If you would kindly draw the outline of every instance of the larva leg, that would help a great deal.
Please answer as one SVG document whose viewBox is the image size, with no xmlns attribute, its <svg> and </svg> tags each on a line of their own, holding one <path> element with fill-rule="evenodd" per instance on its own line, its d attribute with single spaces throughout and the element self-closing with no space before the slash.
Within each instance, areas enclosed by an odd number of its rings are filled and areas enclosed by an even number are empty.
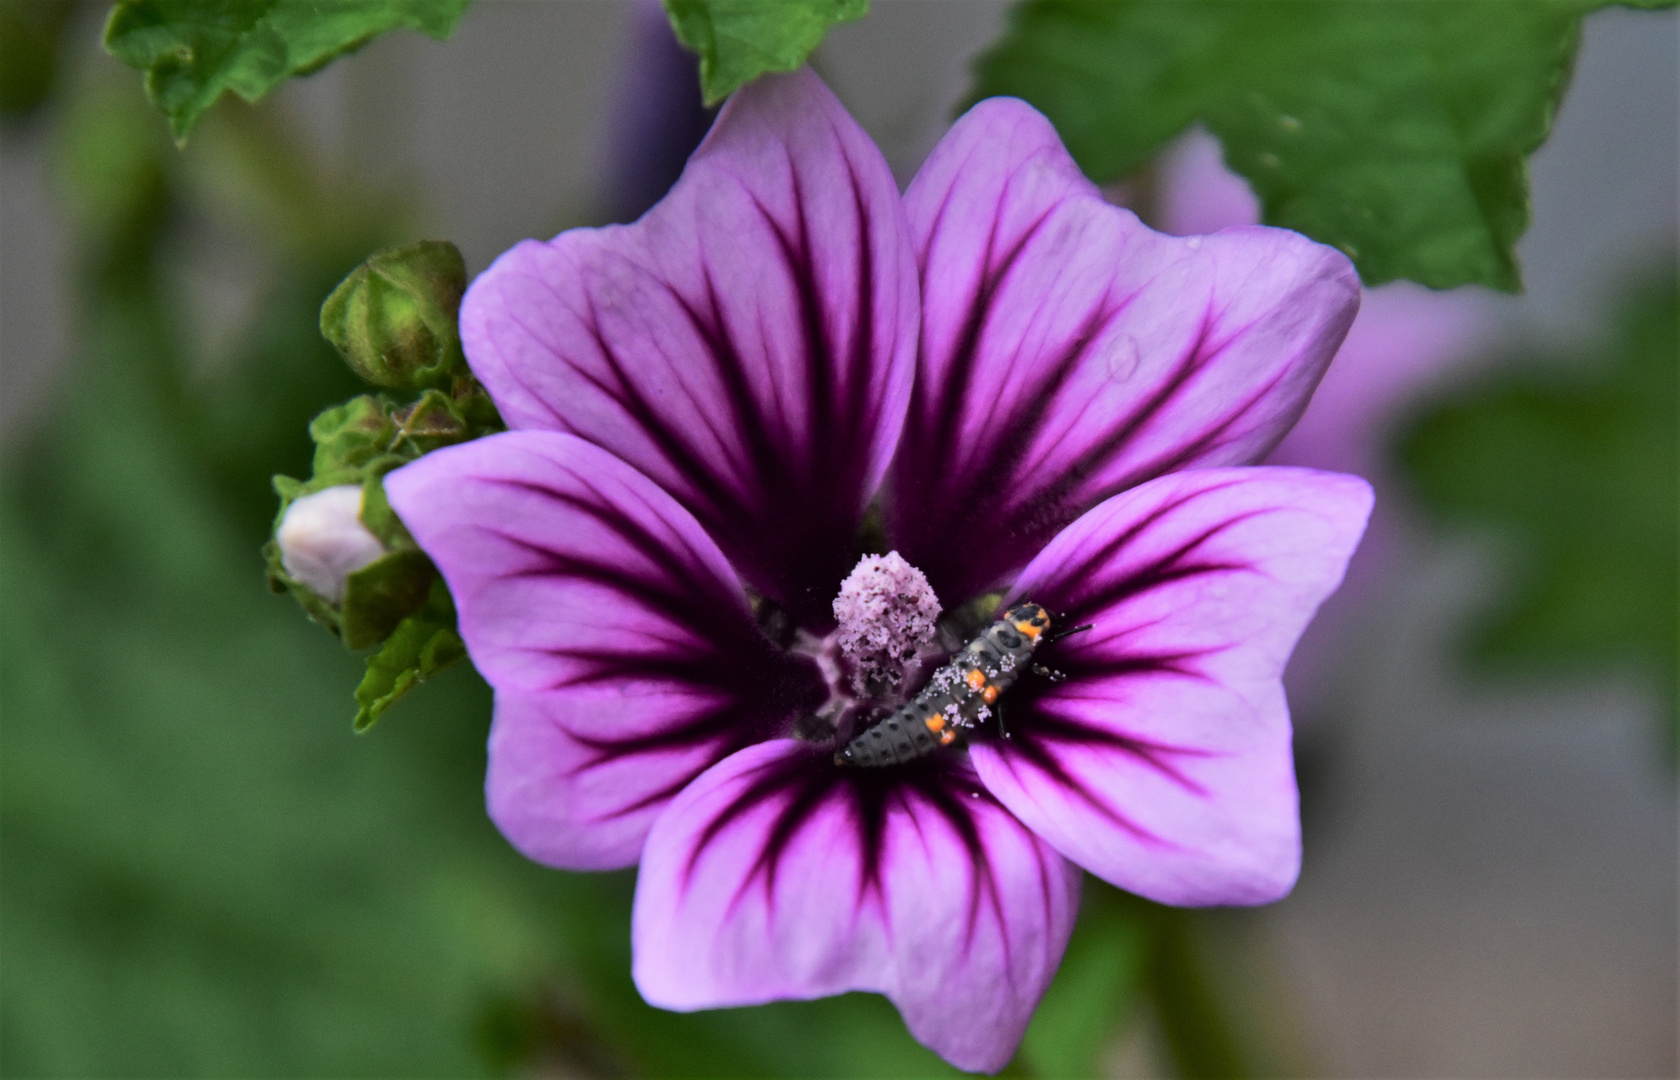
<svg viewBox="0 0 1680 1080">
<path fill-rule="evenodd" d="M 1033 673 L 1053 683 L 1059 683 L 1065 681 L 1068 677 L 1066 673 L 1038 663 L 1033 663 L 1029 670 Z"/>
</svg>

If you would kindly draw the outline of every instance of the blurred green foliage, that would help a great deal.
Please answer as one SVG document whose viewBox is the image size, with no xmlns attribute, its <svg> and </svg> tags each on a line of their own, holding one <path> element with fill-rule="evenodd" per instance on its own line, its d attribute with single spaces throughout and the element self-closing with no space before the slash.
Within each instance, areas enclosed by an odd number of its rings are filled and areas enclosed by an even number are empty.
<svg viewBox="0 0 1680 1080">
<path fill-rule="evenodd" d="M 1403 277 L 1440 289 L 1475 282 L 1512 292 L 1521 286 L 1513 247 L 1530 222 L 1526 158 L 1545 141 L 1570 74 L 1583 16 L 1605 0 L 1111 0 L 1030 0 L 1015 7 L 1008 33 L 977 63 L 975 97 L 1015 94 L 1047 114 L 1088 176 L 1105 183 L 1138 168 L 1191 123 L 1201 122 L 1220 138 L 1228 165 L 1247 179 L 1262 202 L 1265 223 L 1291 228 L 1346 252 L 1368 287 Z M 1638 0 L 1629 6 L 1669 6 L 1673 0 Z"/>
<path fill-rule="evenodd" d="M 469 0 L 213 0 L 119 0 L 106 23 L 105 46 L 115 57 L 145 73 L 145 93 L 166 116 L 176 139 L 184 141 L 208 108 L 227 90 L 253 103 L 286 78 L 313 73 L 339 56 L 355 51 L 379 34 L 398 27 L 416 28 L 439 40 L 447 39 Z"/>
<path fill-rule="evenodd" d="M 59 51 L 58 42 L 73 7 L 73 0 L 0 0 L 0 117 L 11 119 L 26 115 L 46 98 L 56 77 Z"/>
<path fill-rule="evenodd" d="M 297 424 L 344 382 L 331 351 L 287 350 L 287 325 L 312 326 L 319 268 L 296 263 L 252 333 L 267 340 L 247 354 L 259 366 L 283 354 L 286 376 L 302 384 L 270 404 L 286 415 L 236 432 L 211 414 L 218 403 L 266 388 L 267 378 L 250 371 L 201 396 L 188 370 L 181 309 L 164 272 L 169 237 L 181 223 L 184 169 L 132 96 L 95 85 L 68 106 L 61 137 L 62 181 L 82 256 L 81 348 L 49 415 L 29 443 L 9 449 L 0 494 L 0 565 L 7 601 L 0 655 L 5 735 L 0 801 L 2 1070 L 9 1075 L 216 1075 L 345 1072 L 467 1072 L 476 1066 L 462 1029 L 486 982 L 538 969 L 557 945 L 541 912 L 505 879 L 525 869 L 494 847 L 479 815 L 448 813 L 447 804 L 476 805 L 475 732 L 446 721 L 483 712 L 486 695 L 466 679 L 449 686 L 411 745 L 363 746 L 320 719 L 339 710 L 354 664 L 285 605 L 254 588 L 254 539 L 269 509 L 239 495 L 278 462 L 297 456 Z M 314 292 L 295 319 L 287 299 Z"/>
<path fill-rule="evenodd" d="M 1115 1043 L 1141 995 L 1151 949 L 1148 916 L 1150 906 L 1087 875 L 1082 892 L 1080 917 L 1062 966 L 1023 1039 L 1020 1058 L 1032 1075 L 1046 1078 L 1099 1076 L 1105 1072 L 1103 1057 Z"/>
<path fill-rule="evenodd" d="M 1670 723 L 1677 723 L 1675 685 L 1680 653 L 1680 594 L 1677 590 L 1680 430 L 1677 371 L 1680 366 L 1680 323 L 1673 266 L 1637 287 L 1624 302 L 1618 336 L 1593 357 L 1549 365 L 1513 364 L 1439 402 L 1412 423 L 1400 442 L 1399 456 L 1417 496 L 1438 521 L 1498 536 L 1511 563 L 1512 578 L 1500 601 L 1472 625 L 1467 655 L 1483 669 L 1554 674 L 1632 665 L 1664 693 Z"/>
<path fill-rule="evenodd" d="M 869 0 L 776 0 L 775 4 L 756 0 L 663 0 L 678 40 L 699 55 L 703 100 L 707 106 L 715 105 L 736 89 L 766 73 L 792 71 L 804 64 L 809 54 L 821 43 L 831 25 L 861 18 L 868 12 Z"/>
</svg>

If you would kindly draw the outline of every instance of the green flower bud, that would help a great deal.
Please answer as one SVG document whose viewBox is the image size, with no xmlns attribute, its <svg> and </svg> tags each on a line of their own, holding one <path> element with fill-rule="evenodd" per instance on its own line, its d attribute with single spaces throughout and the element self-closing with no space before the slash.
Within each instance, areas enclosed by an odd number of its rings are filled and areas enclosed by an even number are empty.
<svg viewBox="0 0 1680 1080">
<path fill-rule="evenodd" d="M 458 248 L 446 241 L 423 241 L 376 252 L 341 282 L 321 307 L 320 330 L 361 377 L 374 384 L 395 389 L 417 389 L 443 386 L 466 369 L 458 332 L 458 309 L 467 283 L 464 262 Z"/>
</svg>

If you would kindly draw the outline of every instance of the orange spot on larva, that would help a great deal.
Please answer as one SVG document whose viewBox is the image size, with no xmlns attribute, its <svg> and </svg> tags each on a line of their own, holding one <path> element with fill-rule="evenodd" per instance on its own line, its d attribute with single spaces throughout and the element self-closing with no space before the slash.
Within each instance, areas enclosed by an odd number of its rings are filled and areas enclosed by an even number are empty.
<svg viewBox="0 0 1680 1080">
<path fill-rule="evenodd" d="M 940 737 L 940 744 L 946 746 L 954 742 L 956 737 L 956 730 L 945 730 Z"/>
<path fill-rule="evenodd" d="M 999 689 L 994 685 L 987 684 L 981 692 L 984 701 L 989 704 L 995 702 L 999 695 Z"/>
<path fill-rule="evenodd" d="M 934 732 L 938 732 L 945 728 L 946 722 L 942 714 L 936 713 L 927 718 L 926 725 L 929 730 Z"/>
<path fill-rule="evenodd" d="M 986 676 L 979 668 L 969 669 L 965 677 L 966 682 L 970 689 L 978 691 L 987 684 Z"/>
<path fill-rule="evenodd" d="M 1040 636 L 1043 628 L 1032 621 L 1023 619 L 1014 623 L 1015 629 L 1032 640 L 1037 640 Z"/>
</svg>

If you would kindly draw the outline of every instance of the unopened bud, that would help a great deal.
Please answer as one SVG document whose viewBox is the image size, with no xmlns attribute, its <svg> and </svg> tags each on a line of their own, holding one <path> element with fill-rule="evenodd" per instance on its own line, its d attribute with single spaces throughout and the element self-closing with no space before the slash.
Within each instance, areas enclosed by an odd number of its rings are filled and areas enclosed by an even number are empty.
<svg viewBox="0 0 1680 1080">
<path fill-rule="evenodd" d="M 359 484 L 334 486 L 295 499 L 286 510 L 275 536 L 285 572 L 335 606 L 343 601 L 350 575 L 382 558 L 387 553 L 382 543 L 360 520 L 364 488 Z"/>
<path fill-rule="evenodd" d="M 467 283 L 464 261 L 454 244 L 440 241 L 423 241 L 376 252 L 344 279 L 323 304 L 319 323 L 323 334 L 361 377 L 376 385 L 400 390 L 444 386 L 453 375 L 466 371 L 458 333 L 458 310 Z"/>
</svg>

